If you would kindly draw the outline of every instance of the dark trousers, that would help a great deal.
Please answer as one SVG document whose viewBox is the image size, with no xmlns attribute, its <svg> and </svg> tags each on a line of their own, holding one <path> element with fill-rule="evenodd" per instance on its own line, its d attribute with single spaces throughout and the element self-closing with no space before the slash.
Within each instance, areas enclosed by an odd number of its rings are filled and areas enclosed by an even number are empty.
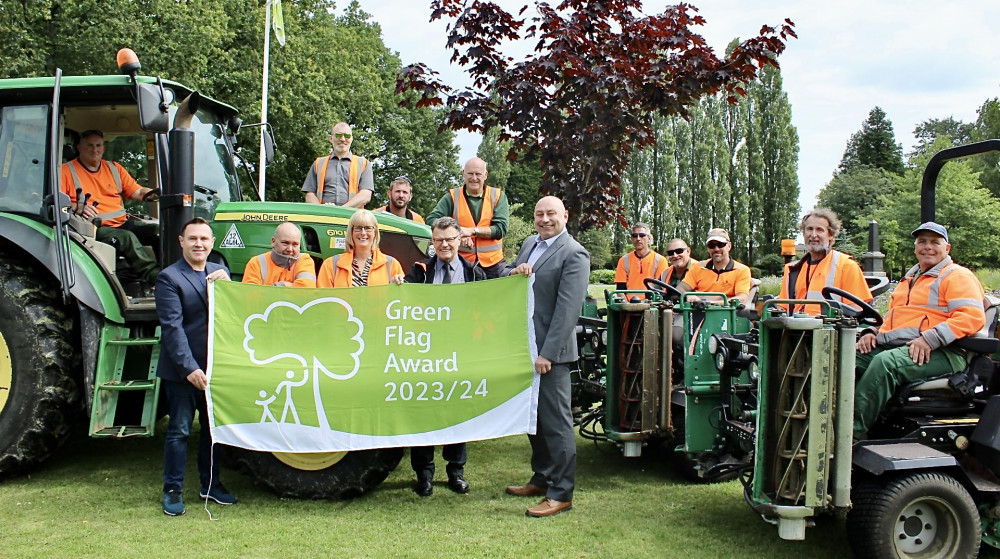
<svg viewBox="0 0 1000 559">
<path fill-rule="evenodd" d="M 208 489 L 210 481 L 213 486 L 219 484 L 219 465 L 212 460 L 212 445 L 205 392 L 196 388 L 186 380 L 181 382 L 161 379 L 161 385 L 167 397 L 169 418 L 164 447 L 164 493 L 172 489 L 181 491 L 187 459 L 188 440 L 196 411 L 198 412 L 200 429 L 198 447 L 198 468 L 202 489 Z"/>
<path fill-rule="evenodd" d="M 576 437 L 573 426 L 571 398 L 570 364 L 566 363 L 554 364 L 549 372 L 540 376 L 537 417 L 536 435 L 528 435 L 532 451 L 531 466 L 534 473 L 530 481 L 531 485 L 547 488 L 547 498 L 563 502 L 572 501 L 575 482 L 576 456 Z"/>
<path fill-rule="evenodd" d="M 493 266 L 483 267 L 483 269 L 487 279 L 494 279 L 499 278 L 501 274 L 504 270 L 506 266 L 506 262 L 502 260 Z"/>
<path fill-rule="evenodd" d="M 116 255 L 124 258 L 131 268 L 141 279 L 144 285 L 149 286 L 155 285 L 157 276 L 160 270 L 157 261 L 149 256 L 147 252 L 142 248 L 144 244 L 153 247 L 155 252 L 159 252 L 158 226 L 151 223 L 139 222 L 129 219 L 119 227 L 98 227 L 95 236 L 96 240 L 112 245 L 115 249 Z"/>
<path fill-rule="evenodd" d="M 410 460 L 412 468 L 418 478 L 433 479 L 435 471 L 434 456 L 435 446 L 426 446 L 424 447 L 411 447 L 410 452 Z M 464 466 L 467 460 L 467 452 L 466 443 L 457 443 L 442 446 L 442 457 L 448 462 L 446 469 L 449 478 L 458 475 L 464 475 Z"/>
</svg>

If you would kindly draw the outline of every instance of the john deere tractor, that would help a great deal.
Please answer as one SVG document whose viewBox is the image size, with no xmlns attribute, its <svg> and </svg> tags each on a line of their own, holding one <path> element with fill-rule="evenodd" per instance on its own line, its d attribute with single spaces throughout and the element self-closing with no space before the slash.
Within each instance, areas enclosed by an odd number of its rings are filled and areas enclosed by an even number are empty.
<svg viewBox="0 0 1000 559">
<path fill-rule="evenodd" d="M 88 416 L 90 437 L 122 439 L 154 436 L 160 387 L 155 372 L 159 349 L 159 331 L 154 299 L 144 296 L 134 276 L 112 247 L 95 240 L 95 226 L 68 211 L 69 198 L 60 193 L 60 164 L 71 158 L 80 131 L 102 129 L 108 149 L 105 157 L 121 162 L 141 184 L 163 191 L 158 208 L 129 207 L 132 213 L 158 215 L 160 246 L 148 247 L 165 266 L 180 258 L 177 236 L 181 225 L 195 215 L 212 221 L 218 245 L 211 258 L 226 264 L 238 280 L 248 259 L 270 249 L 270 236 L 281 221 L 294 221 L 302 228 L 304 253 L 318 261 L 343 250 L 344 229 L 353 210 L 339 207 L 243 200 L 237 172 L 235 141 L 241 122 L 235 109 L 172 81 L 140 75 L 137 57 L 126 49 L 118 54 L 122 75 L 76 76 L 0 80 L 0 477 L 30 470 L 52 455 L 81 416 Z M 336 454 L 283 456 L 235 451 L 230 459 L 263 483 L 288 496 L 340 498 L 358 494 L 381 482 L 402 457 L 401 448 Z M 378 217 L 383 249 L 406 265 L 425 254 L 430 238 L 429 228 L 382 213 Z"/>
</svg>

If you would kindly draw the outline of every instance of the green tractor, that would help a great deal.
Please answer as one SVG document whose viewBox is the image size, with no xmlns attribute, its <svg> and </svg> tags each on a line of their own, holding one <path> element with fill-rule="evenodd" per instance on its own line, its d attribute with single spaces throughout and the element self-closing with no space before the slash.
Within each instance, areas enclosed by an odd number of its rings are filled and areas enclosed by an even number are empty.
<svg viewBox="0 0 1000 559">
<path fill-rule="evenodd" d="M 159 349 L 158 319 L 153 298 L 143 297 L 134 275 L 109 245 L 96 241 L 94 225 L 68 212 L 68 198 L 60 192 L 60 164 L 71 158 L 80 130 L 104 130 L 108 159 L 120 161 L 141 184 L 163 191 L 158 208 L 126 207 L 132 213 L 157 215 L 161 247 L 150 247 L 164 267 L 181 257 L 176 239 L 181 225 L 195 215 L 212 221 L 218 244 L 211 258 L 227 264 L 238 281 L 249 258 L 270 250 L 270 238 L 281 221 L 294 221 L 303 229 L 302 250 L 318 262 L 343 250 L 344 233 L 352 208 L 243 200 L 237 170 L 236 136 L 241 124 L 235 109 L 174 82 L 140 75 L 134 55 L 119 58 L 124 75 L 63 77 L 58 70 L 54 77 L 0 80 L 0 477 L 28 471 L 42 462 L 59 447 L 83 412 L 89 417 L 89 437 L 122 439 L 153 436 L 158 417 L 159 385 L 155 372 Z M 342 498 L 357 495 L 380 483 L 402 458 L 402 448 L 318 455 L 279 455 L 232 450 L 228 460 L 282 495 L 318 498 Z M 378 215 L 383 249 L 406 265 L 425 255 L 431 238 L 429 228 L 385 213 Z"/>
<path fill-rule="evenodd" d="M 820 516 L 845 515 L 849 541 L 856 556 L 863 558 L 969 558 L 977 556 L 981 542 L 1000 548 L 1000 385 L 997 322 L 998 300 L 986 296 L 987 325 L 978 336 L 953 342 L 967 351 L 968 367 L 959 373 L 900 387 L 864 441 L 853 443 L 855 344 L 859 326 L 881 324 L 879 313 L 862 302 L 860 312 L 831 301 L 820 303 L 823 312 L 817 317 L 788 313 L 784 301 L 767 302 L 760 322 L 758 407 L 755 422 L 747 425 L 754 430 L 753 467 L 743 474 L 746 502 L 767 521 L 776 525 L 782 539 L 804 540 L 807 528 Z M 945 161 L 1000 149 L 1000 139 L 943 150 L 930 160 L 922 183 L 921 222 L 934 220 L 934 189 L 938 173 Z M 826 288 L 824 297 L 853 299 L 842 291 Z"/>
</svg>

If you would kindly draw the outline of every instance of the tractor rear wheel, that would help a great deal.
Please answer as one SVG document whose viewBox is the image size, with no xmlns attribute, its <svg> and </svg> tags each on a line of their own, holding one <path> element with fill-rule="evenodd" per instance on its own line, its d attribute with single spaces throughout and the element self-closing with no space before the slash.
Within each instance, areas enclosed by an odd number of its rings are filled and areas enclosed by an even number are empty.
<svg viewBox="0 0 1000 559">
<path fill-rule="evenodd" d="M 847 527 L 850 544 L 855 555 L 860 558 L 885 559 L 960 559 L 976 557 L 980 546 L 980 519 L 976 505 L 965 488 L 950 476 L 935 472 L 922 472 L 901 477 L 886 483 L 871 482 L 859 484 L 852 493 L 853 507 L 847 517 Z"/>
<path fill-rule="evenodd" d="M 254 482 L 269 488 L 281 497 L 296 498 L 345 500 L 359 496 L 381 483 L 398 464 L 404 453 L 404 448 L 394 448 L 348 452 L 295 454 L 260 452 L 227 447 L 228 461 L 252 478 Z"/>
<path fill-rule="evenodd" d="M 71 344 L 74 322 L 69 310 L 61 303 L 57 285 L 46 276 L 24 265 L 9 255 L 0 255 L 0 478 L 27 470 L 45 460 L 64 442 L 79 411 L 80 389 L 75 371 L 79 369 L 78 355 Z"/>
</svg>

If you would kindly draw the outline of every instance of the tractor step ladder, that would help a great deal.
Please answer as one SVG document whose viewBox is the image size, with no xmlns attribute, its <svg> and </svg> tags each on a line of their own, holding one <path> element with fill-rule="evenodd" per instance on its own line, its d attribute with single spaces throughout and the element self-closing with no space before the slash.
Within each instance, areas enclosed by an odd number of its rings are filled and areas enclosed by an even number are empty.
<svg viewBox="0 0 1000 559">
<path fill-rule="evenodd" d="M 153 338 L 132 337 L 131 328 L 113 326 L 102 330 L 101 351 L 97 367 L 89 436 L 103 438 L 149 437 L 154 435 L 160 384 L 156 371 L 160 348 L 160 327 L 156 328 Z"/>
</svg>

